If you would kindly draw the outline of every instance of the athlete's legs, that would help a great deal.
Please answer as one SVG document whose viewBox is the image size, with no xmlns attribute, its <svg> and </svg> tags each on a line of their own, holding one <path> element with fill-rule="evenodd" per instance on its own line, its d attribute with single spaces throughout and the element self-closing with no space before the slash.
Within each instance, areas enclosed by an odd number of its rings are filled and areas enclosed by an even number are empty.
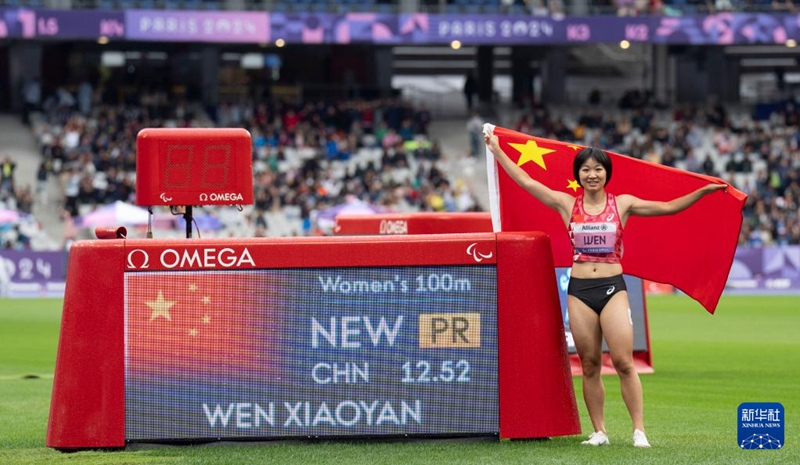
<svg viewBox="0 0 800 465">
<path fill-rule="evenodd" d="M 643 417 L 643 397 L 641 383 L 633 362 L 633 327 L 629 311 L 629 304 L 627 292 L 623 291 L 613 296 L 600 314 L 600 324 L 607 344 L 609 348 L 613 365 L 620 378 L 622 396 L 631 417 L 634 429 L 644 430 Z"/>
<path fill-rule="evenodd" d="M 582 374 L 583 396 L 594 430 L 605 432 L 604 415 L 604 387 L 601 376 L 602 350 L 602 335 L 600 323 L 600 316 L 577 297 L 568 294 L 569 325 L 581 363 L 583 375 Z"/>
</svg>

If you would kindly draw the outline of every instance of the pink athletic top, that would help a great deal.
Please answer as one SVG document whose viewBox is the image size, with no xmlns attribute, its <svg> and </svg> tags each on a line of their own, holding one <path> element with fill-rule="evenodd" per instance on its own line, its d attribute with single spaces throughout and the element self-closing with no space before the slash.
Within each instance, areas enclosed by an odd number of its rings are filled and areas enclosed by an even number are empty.
<svg viewBox="0 0 800 465">
<path fill-rule="evenodd" d="M 587 214 L 583 207 L 584 195 L 579 195 L 576 199 L 570 220 L 569 233 L 573 248 L 573 262 L 620 263 L 623 253 L 622 238 L 623 230 L 615 199 L 611 193 L 607 193 L 606 205 L 603 211 L 598 215 Z"/>
</svg>

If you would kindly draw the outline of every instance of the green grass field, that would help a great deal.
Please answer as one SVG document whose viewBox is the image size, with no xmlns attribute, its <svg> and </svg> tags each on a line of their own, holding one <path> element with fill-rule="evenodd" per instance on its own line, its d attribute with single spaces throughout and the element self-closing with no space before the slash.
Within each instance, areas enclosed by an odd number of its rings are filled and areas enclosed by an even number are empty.
<svg viewBox="0 0 800 465">
<path fill-rule="evenodd" d="M 615 375 L 605 377 L 607 395 L 606 416 L 612 447 L 594 448 L 580 446 L 581 436 L 557 438 L 548 441 L 420 440 L 393 442 L 352 441 L 251 443 L 202 446 L 154 447 L 112 452 L 93 451 L 64 454 L 44 446 L 60 318 L 61 300 L 0 300 L 0 464 L 72 463 L 77 464 L 249 464 L 253 463 L 286 464 L 500 464 L 564 463 L 598 464 L 653 463 L 676 464 L 800 463 L 800 297 L 784 296 L 744 297 L 724 297 L 714 317 L 707 314 L 700 306 L 685 296 L 649 296 L 648 301 L 650 334 L 656 374 L 642 376 L 648 436 L 654 448 L 647 450 L 634 449 L 630 444 L 630 427 Z M 781 402 L 785 408 L 785 447 L 778 451 L 742 451 L 737 446 L 737 406 L 743 402 Z M 584 432 L 591 429 L 582 400 L 579 404 Z M 576 390 L 580 397 L 580 382 L 576 379 Z"/>
</svg>

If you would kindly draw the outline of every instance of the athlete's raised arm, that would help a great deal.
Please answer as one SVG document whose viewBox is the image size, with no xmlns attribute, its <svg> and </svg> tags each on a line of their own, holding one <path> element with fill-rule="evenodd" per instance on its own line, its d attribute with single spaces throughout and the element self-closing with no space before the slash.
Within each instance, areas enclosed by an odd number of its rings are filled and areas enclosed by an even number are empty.
<svg viewBox="0 0 800 465">
<path fill-rule="evenodd" d="M 727 188 L 727 184 L 722 184 L 710 183 L 688 194 L 669 201 L 654 201 L 644 200 L 628 194 L 618 196 L 618 203 L 622 210 L 621 213 L 624 216 L 655 216 L 670 215 L 678 213 L 688 208 L 705 196 L 719 190 Z"/>
<path fill-rule="evenodd" d="M 567 221 L 571 214 L 574 201 L 574 197 L 566 193 L 552 190 L 543 184 L 530 177 L 527 173 L 508 157 L 508 156 L 500 147 L 497 135 L 484 134 L 484 139 L 487 146 L 491 152 L 503 168 L 515 182 L 541 202 L 548 207 L 558 212 Z"/>
</svg>

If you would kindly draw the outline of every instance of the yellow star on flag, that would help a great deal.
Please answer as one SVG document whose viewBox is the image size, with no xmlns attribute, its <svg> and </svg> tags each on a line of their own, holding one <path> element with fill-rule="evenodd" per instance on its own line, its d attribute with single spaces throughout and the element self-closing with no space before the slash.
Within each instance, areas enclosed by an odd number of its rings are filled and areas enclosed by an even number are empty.
<svg viewBox="0 0 800 465">
<path fill-rule="evenodd" d="M 550 153 L 555 152 L 555 150 L 542 147 L 539 147 L 536 142 L 532 140 L 528 140 L 526 144 L 512 143 L 508 144 L 520 152 L 520 156 L 517 165 L 521 166 L 527 162 L 532 161 L 541 167 L 546 170 L 545 162 L 543 156 Z"/>
<path fill-rule="evenodd" d="M 189 285 L 189 290 L 193 292 L 197 290 L 197 285 L 193 283 Z"/>
<path fill-rule="evenodd" d="M 573 189 L 574 192 L 577 192 L 577 189 L 580 188 L 580 184 L 575 180 L 568 180 L 568 183 L 567 188 L 569 189 Z"/>
<path fill-rule="evenodd" d="M 572 148 L 570 149 L 576 150 L 576 151 L 581 149 L 581 147 L 576 145 L 567 145 L 567 147 Z"/>
<path fill-rule="evenodd" d="M 211 319 L 210 316 L 206 315 L 205 315 L 202 320 L 204 324 L 210 324 Z"/>
<path fill-rule="evenodd" d="M 191 328 L 189 332 L 189 335 L 193 337 L 197 336 L 198 332 L 197 329 L 193 328 Z"/>
<path fill-rule="evenodd" d="M 165 300 L 162 291 L 159 290 L 156 301 L 145 302 L 146 305 L 153 310 L 150 319 L 152 321 L 159 317 L 163 317 L 170 321 L 171 321 L 169 310 L 175 305 L 176 301 L 169 301 Z"/>
<path fill-rule="evenodd" d="M 205 304 L 209 304 L 210 302 L 210 297 L 208 296 L 204 296 L 202 299 L 203 303 Z"/>
</svg>

